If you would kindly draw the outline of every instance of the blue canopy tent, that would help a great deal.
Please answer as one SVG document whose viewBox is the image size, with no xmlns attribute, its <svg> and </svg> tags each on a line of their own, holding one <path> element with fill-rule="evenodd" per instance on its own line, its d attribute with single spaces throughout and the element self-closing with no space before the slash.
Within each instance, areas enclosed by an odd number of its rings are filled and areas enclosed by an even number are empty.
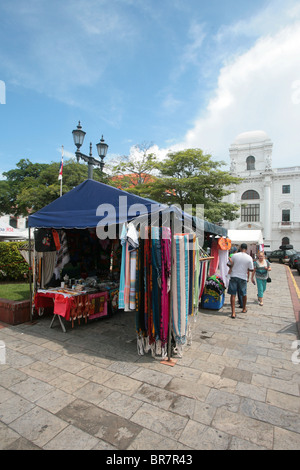
<svg viewBox="0 0 300 470">
<path fill-rule="evenodd" d="M 163 206 L 148 199 L 143 198 L 93 180 L 88 179 L 70 191 L 35 213 L 28 217 L 28 227 L 45 228 L 76 228 L 80 229 L 89 228 L 93 228 L 100 224 L 108 225 L 115 224 L 121 224 L 129 221 L 136 217 L 138 212 L 142 215 L 149 213 L 153 210 L 157 210 Z M 130 211 L 126 210 L 130 207 Z"/>
<path fill-rule="evenodd" d="M 35 213 L 29 216 L 28 221 L 28 228 L 75 229 L 88 229 L 106 226 L 119 225 L 138 219 L 142 223 L 149 224 L 149 216 L 151 216 L 151 224 L 156 216 L 156 222 L 160 214 L 165 215 L 167 219 L 169 214 L 176 220 L 187 224 L 197 232 L 207 233 L 222 236 L 227 236 L 227 230 L 221 227 L 188 215 L 176 206 L 169 206 L 161 204 L 146 198 L 143 198 L 111 186 L 89 179 L 49 204 Z"/>
</svg>

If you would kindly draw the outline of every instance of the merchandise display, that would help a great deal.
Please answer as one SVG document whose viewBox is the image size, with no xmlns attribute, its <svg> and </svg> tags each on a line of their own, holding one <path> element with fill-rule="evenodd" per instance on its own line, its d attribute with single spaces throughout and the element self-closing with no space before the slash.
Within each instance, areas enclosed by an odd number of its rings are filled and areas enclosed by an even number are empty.
<svg viewBox="0 0 300 470">
<path fill-rule="evenodd" d="M 126 312 L 135 311 L 135 324 L 138 354 L 152 353 L 153 357 L 170 358 L 171 352 L 181 353 L 182 349 L 190 340 L 190 319 L 196 318 L 212 261 L 214 271 L 218 263 L 203 245 L 210 236 L 226 236 L 227 230 L 203 220 L 201 225 L 194 217 L 185 213 L 175 206 L 167 206 L 137 196 L 93 180 L 87 180 L 29 217 L 28 226 L 34 228 L 35 245 L 30 267 L 33 297 L 31 301 L 31 314 L 53 313 L 52 323 L 57 318 L 63 330 L 65 321 L 70 321 L 73 327 L 83 322 L 95 321 L 113 314 L 123 314 L 126 320 Z M 107 212 L 101 209 L 109 207 L 113 209 Z"/>
<path fill-rule="evenodd" d="M 39 229 L 35 234 L 35 239 L 37 258 L 34 271 L 36 284 L 36 290 L 34 298 L 34 305 L 40 316 L 45 308 L 53 308 L 53 314 L 63 317 L 65 321 L 72 321 L 72 328 L 76 319 L 80 325 L 80 319 L 91 320 L 106 316 L 116 311 L 119 283 L 117 279 L 120 271 L 118 257 L 120 253 L 118 240 L 99 240 L 93 230 L 49 230 Z M 53 245 L 57 247 L 57 251 L 53 251 Z M 54 244 L 54 234 L 57 243 Z M 50 245 L 52 251 L 48 251 Z"/>
<path fill-rule="evenodd" d="M 198 313 L 198 304 L 203 290 L 210 258 L 200 247 L 195 233 L 179 234 L 173 234 L 173 249 L 171 229 L 167 227 L 143 227 L 140 233 L 136 232 L 134 238 L 137 242 L 132 246 L 132 235 L 135 229 L 132 223 L 124 224 L 122 232 L 122 254 L 119 308 L 125 311 L 136 310 L 137 349 L 140 356 L 150 351 L 153 357 L 166 357 L 170 330 L 174 349 L 180 355 L 182 346 L 186 344 L 190 333 L 188 325 L 188 318 Z"/>
</svg>

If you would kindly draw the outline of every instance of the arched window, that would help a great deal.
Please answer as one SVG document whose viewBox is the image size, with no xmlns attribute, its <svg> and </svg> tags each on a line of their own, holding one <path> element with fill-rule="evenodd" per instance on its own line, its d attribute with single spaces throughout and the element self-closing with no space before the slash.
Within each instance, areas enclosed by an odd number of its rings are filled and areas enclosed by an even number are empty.
<svg viewBox="0 0 300 470">
<path fill-rule="evenodd" d="M 285 245 L 289 245 L 290 243 L 290 241 L 288 237 L 284 237 L 283 239 L 282 237 L 282 243 L 280 244 Z"/>
<path fill-rule="evenodd" d="M 247 168 L 247 170 L 255 170 L 255 157 L 253 156 L 248 156 L 246 160 Z"/>
<path fill-rule="evenodd" d="M 244 222 L 256 222 L 260 221 L 260 204 L 258 203 L 252 204 L 254 203 L 247 203 L 249 204 L 242 203 L 241 208 L 241 221 Z M 259 200 L 260 198 L 258 192 L 254 190 L 246 190 L 242 195 L 241 199 L 244 200 Z"/>
<path fill-rule="evenodd" d="M 243 200 L 256 199 L 260 199 L 258 192 L 254 190 L 246 190 L 248 191 L 244 192 L 241 198 Z"/>
</svg>

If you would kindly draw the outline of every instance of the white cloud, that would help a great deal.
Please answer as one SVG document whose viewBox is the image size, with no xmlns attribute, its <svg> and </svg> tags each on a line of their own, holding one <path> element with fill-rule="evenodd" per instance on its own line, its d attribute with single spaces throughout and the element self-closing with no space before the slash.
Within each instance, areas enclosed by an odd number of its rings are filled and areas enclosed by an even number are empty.
<svg viewBox="0 0 300 470">
<path fill-rule="evenodd" d="M 64 159 L 74 159 L 75 161 L 76 156 L 75 158 L 75 153 L 69 151 L 64 148 L 63 153 Z M 60 148 L 58 148 L 56 149 L 59 154 L 60 154 L 60 158 L 62 154 L 62 149 Z"/>
<path fill-rule="evenodd" d="M 186 45 L 181 58 L 178 61 L 182 70 L 188 65 L 193 64 L 197 65 L 199 61 L 201 48 L 206 35 L 204 30 L 204 26 L 193 21 L 188 32 L 188 37 L 190 38 L 190 42 Z"/>
<path fill-rule="evenodd" d="M 72 106 L 80 105 L 83 109 L 86 97 L 79 92 L 90 87 L 99 85 L 101 79 L 114 59 L 117 61 L 120 55 L 125 51 L 131 50 L 137 30 L 130 17 L 123 15 L 121 11 L 108 1 L 98 0 L 84 0 L 47 3 L 28 0 L 25 8 L 21 0 L 16 0 L 13 6 L 8 4 L 1 7 L 8 16 L 13 18 L 15 27 L 19 32 L 7 44 L 6 48 L 0 48 L 0 61 L 3 69 L 9 74 L 10 82 L 22 87 L 31 89 L 57 99 Z"/>
<path fill-rule="evenodd" d="M 294 22 L 292 26 L 285 27 L 275 34 L 260 38 L 250 50 L 236 58 L 220 70 L 217 88 L 206 109 L 196 121 L 193 127 L 187 133 L 184 141 L 180 146 L 186 148 L 197 147 L 213 154 L 214 158 L 229 161 L 228 148 L 238 133 L 258 129 L 265 130 L 273 142 L 273 167 L 280 167 L 288 161 L 290 165 L 297 165 L 299 161 L 299 150 L 298 137 L 300 125 L 300 114 L 299 91 L 297 84 L 300 77 L 299 47 L 300 41 L 300 23 Z"/>
<path fill-rule="evenodd" d="M 231 38 L 252 37 L 256 38 L 268 34 L 275 34 L 280 29 L 293 23 L 293 21 L 298 21 L 300 18 L 300 6 L 298 1 L 296 0 L 271 0 L 261 9 L 258 14 L 252 16 L 235 22 L 226 26 L 222 26 L 215 36 L 215 40 L 218 42 L 223 42 Z"/>
<path fill-rule="evenodd" d="M 173 113 L 174 112 L 181 106 L 182 102 L 174 97 L 170 92 L 165 98 L 162 103 L 162 108 L 169 113 Z"/>
</svg>

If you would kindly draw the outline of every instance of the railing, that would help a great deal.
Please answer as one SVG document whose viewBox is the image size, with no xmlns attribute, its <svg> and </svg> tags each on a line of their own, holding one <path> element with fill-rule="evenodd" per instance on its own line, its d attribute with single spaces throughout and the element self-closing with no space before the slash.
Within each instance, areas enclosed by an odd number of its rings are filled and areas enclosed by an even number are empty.
<svg viewBox="0 0 300 470">
<path fill-rule="evenodd" d="M 292 229 L 294 227 L 294 223 L 290 221 L 280 221 L 279 224 L 278 223 L 280 229 Z"/>
</svg>

